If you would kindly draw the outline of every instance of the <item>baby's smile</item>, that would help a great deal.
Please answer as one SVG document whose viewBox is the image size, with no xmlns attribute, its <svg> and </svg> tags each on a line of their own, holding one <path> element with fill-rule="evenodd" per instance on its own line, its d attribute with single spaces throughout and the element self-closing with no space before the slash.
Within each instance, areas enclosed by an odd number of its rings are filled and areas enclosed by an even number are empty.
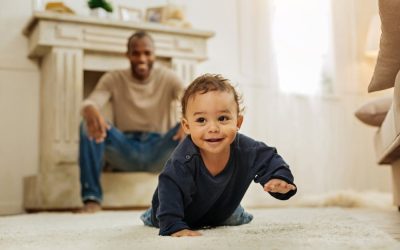
<svg viewBox="0 0 400 250">
<path fill-rule="evenodd" d="M 213 143 L 214 142 L 219 142 L 223 140 L 225 138 L 212 138 L 208 139 L 205 139 L 205 141 Z"/>
</svg>

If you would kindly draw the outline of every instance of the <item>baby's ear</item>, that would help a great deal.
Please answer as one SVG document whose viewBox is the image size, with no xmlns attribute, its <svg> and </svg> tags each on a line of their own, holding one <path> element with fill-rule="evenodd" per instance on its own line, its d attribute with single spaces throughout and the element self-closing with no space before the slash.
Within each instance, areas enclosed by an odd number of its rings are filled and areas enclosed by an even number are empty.
<svg viewBox="0 0 400 250">
<path fill-rule="evenodd" d="M 184 134 L 190 135 L 190 129 L 188 121 L 184 118 L 183 117 L 181 121 L 181 125 L 183 129 L 183 131 L 186 133 Z"/>
<path fill-rule="evenodd" d="M 238 115 L 237 122 L 237 129 L 239 130 L 241 127 L 243 120 L 243 116 L 242 115 Z"/>
</svg>

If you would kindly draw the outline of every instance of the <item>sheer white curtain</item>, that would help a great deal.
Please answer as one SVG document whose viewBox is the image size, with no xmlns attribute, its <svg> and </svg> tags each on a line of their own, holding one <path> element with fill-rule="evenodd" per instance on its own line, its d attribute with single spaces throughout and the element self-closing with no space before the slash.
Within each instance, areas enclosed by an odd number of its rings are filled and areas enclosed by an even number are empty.
<svg viewBox="0 0 400 250">
<path fill-rule="evenodd" d="M 332 75 L 333 69 L 332 44 L 331 5 L 331 0 L 271 0 L 272 16 L 272 32 L 273 48 L 276 54 L 279 86 L 282 91 L 288 93 L 294 93 L 311 95 L 316 94 L 325 94 L 332 91 Z"/>
<path fill-rule="evenodd" d="M 379 168 L 374 161 L 373 136 L 375 130 L 362 125 L 354 117 L 353 113 L 363 100 L 364 96 L 348 91 L 359 85 L 357 81 L 358 50 L 357 45 L 357 27 L 363 24 L 357 20 L 357 15 L 360 10 L 357 6 L 358 0 L 255 0 L 252 7 L 238 8 L 240 16 L 239 22 L 240 26 L 239 34 L 241 59 L 240 63 L 243 79 L 244 98 L 247 110 L 245 114 L 245 128 L 244 132 L 277 148 L 279 153 L 287 160 L 294 174 L 300 192 L 291 202 L 301 201 L 308 196 L 349 189 L 364 191 L 369 190 L 388 191 L 390 176 L 387 168 Z M 271 198 L 265 198 L 265 194 L 254 184 L 245 198 L 244 205 L 278 205 L 282 203 Z M 244 0 L 238 3 L 244 5 L 249 3 Z"/>
</svg>

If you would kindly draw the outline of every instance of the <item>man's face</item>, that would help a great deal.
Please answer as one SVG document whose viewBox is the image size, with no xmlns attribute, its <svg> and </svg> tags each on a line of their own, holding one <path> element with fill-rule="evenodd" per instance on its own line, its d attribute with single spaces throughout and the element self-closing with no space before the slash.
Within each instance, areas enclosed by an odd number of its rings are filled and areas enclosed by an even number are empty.
<svg viewBox="0 0 400 250">
<path fill-rule="evenodd" d="M 135 38 L 131 40 L 128 52 L 127 51 L 127 56 L 130 61 L 131 67 L 132 72 L 135 77 L 140 80 L 144 80 L 149 77 L 153 64 L 155 60 L 154 47 L 153 43 L 147 36 L 142 38 Z"/>
<path fill-rule="evenodd" d="M 225 154 L 229 155 L 230 149 L 230 145 L 236 137 L 237 130 L 241 125 L 243 117 L 237 114 L 236 102 L 235 101 L 232 93 L 219 91 L 210 91 L 204 94 L 197 93 L 192 97 L 189 98 L 187 105 L 186 118 L 182 119 L 182 126 L 186 134 L 190 134 L 194 144 L 198 146 L 202 155 L 221 155 Z"/>
</svg>

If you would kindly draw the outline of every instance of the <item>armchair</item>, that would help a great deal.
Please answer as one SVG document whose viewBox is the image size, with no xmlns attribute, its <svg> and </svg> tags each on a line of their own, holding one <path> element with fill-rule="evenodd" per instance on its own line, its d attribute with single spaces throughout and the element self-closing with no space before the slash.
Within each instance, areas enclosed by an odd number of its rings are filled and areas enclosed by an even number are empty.
<svg viewBox="0 0 400 250">
<path fill-rule="evenodd" d="M 400 70 L 400 7 L 400 1 L 396 0 L 379 0 L 379 13 L 381 21 L 381 30 L 382 30 L 377 61 L 372 79 L 368 88 L 368 92 L 370 92 L 393 88 L 393 96 L 392 103 L 389 107 L 388 111 L 381 125 L 375 135 L 375 147 L 378 164 L 391 164 L 393 183 L 393 202 L 400 209 Z"/>
</svg>

